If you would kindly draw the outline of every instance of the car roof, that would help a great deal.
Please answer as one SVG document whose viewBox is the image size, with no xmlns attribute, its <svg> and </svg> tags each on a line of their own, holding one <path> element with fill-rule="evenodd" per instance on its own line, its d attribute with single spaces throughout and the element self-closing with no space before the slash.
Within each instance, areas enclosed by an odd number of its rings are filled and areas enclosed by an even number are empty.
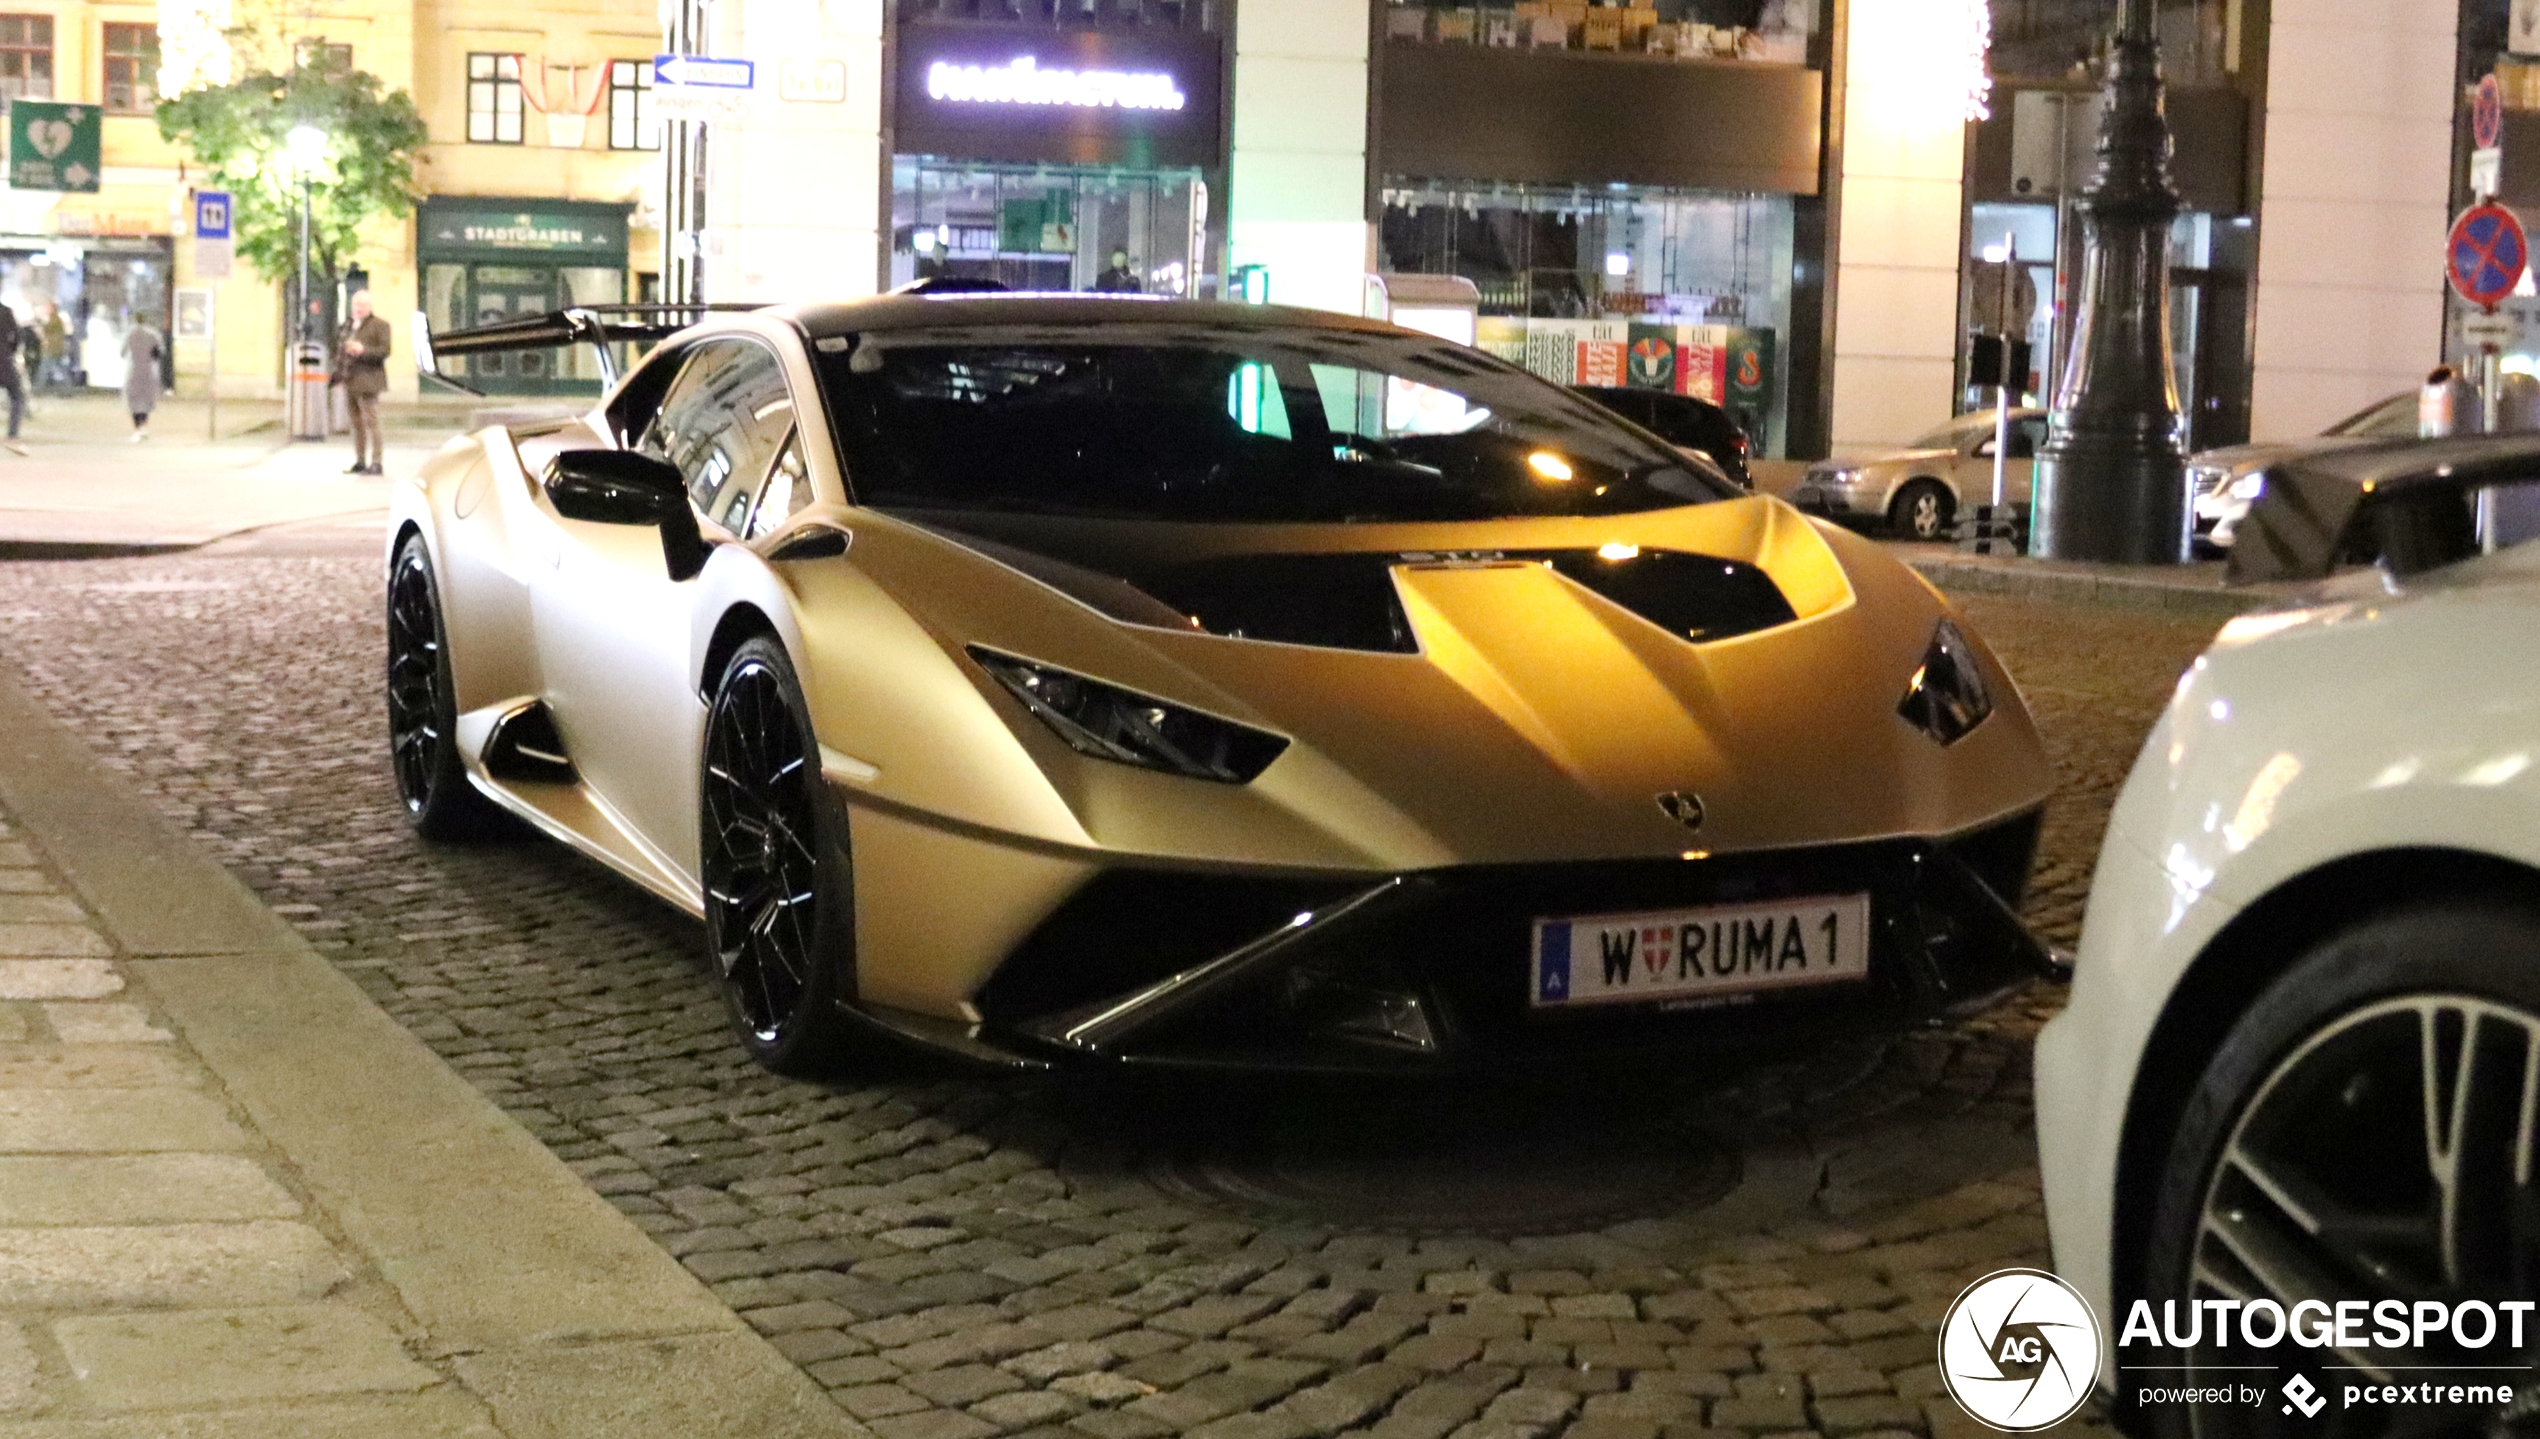
<svg viewBox="0 0 2540 1439">
<path fill-rule="evenodd" d="M 1381 322 L 1316 309 L 1149 296 L 1022 293 L 894 294 L 853 301 L 790 305 L 763 311 L 791 321 L 814 339 L 861 333 L 1025 326 L 1077 328 L 1109 324 L 1166 325 L 1196 333 L 1251 334 L 1301 328 L 1405 338 L 1435 338 Z"/>
</svg>

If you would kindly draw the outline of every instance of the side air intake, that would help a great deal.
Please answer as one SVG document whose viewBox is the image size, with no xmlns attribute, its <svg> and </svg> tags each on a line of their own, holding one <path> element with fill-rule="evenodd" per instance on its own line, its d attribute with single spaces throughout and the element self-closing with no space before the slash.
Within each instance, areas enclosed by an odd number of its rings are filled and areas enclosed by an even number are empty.
<svg viewBox="0 0 2540 1439">
<path fill-rule="evenodd" d="M 544 701 L 532 701 L 503 715 L 487 740 L 483 758 L 487 772 L 496 779 L 517 782 L 571 784 L 579 777 Z"/>
</svg>

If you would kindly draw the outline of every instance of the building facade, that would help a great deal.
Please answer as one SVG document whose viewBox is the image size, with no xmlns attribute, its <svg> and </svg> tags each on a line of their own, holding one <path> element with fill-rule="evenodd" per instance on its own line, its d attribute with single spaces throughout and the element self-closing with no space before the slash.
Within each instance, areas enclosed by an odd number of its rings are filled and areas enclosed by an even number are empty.
<svg viewBox="0 0 2540 1439">
<path fill-rule="evenodd" d="M 651 7 L 618 0 L 511 8 L 469 0 L 355 0 L 316 17 L 278 12 L 272 50 L 363 70 L 415 97 L 431 133 L 417 170 L 424 198 L 415 216 L 372 224 L 353 263 L 407 344 L 407 318 L 422 306 L 439 325 L 580 301 L 634 299 L 660 267 L 659 226 L 652 209 L 659 144 L 644 103 L 660 31 Z M 160 138 L 153 113 L 162 77 L 162 30 L 200 21 L 199 5 L 21 3 L 0 14 L 0 94 L 102 107 L 102 181 L 93 195 L 0 189 L 0 296 L 26 321 L 61 315 L 67 343 L 45 362 L 44 382 L 111 387 L 122 382 L 121 337 L 139 317 L 171 329 L 178 392 L 201 395 L 216 366 L 223 396 L 269 397 L 278 393 L 285 323 L 283 289 L 238 264 L 226 279 L 195 274 L 187 156 Z M 536 392 L 552 387 L 553 376 L 490 374 L 488 389 Z M 415 394 L 414 367 L 391 364 L 392 394 Z"/>
<path fill-rule="evenodd" d="M 1373 275 L 1458 275 L 1479 297 L 1475 340 L 1559 380 L 1672 387 L 1737 409 L 1765 454 L 1802 458 L 1892 446 L 1989 397 L 1969 337 L 2002 328 L 2028 340 L 2019 393 L 2052 398 L 2081 248 L 2075 202 L 2095 163 L 2094 60 L 2117 0 L 1514 0 L 1504 7 L 1407 0 L 828 0 L 587 0 L 508 9 L 482 0 L 353 0 L 286 38 L 328 48 L 416 99 L 430 127 L 416 216 L 374 226 L 359 261 L 384 313 L 453 325 L 577 303 L 662 296 L 738 300 L 860 295 L 929 275 L 980 276 L 1019 286 L 1223 295 L 1239 274 L 1275 301 L 1363 310 Z M 2179 391 L 2195 444 L 2313 429 L 2413 381 L 2444 352 L 2440 229 L 2468 188 L 2460 83 L 2489 68 L 2506 79 L 2512 136 L 2540 109 L 2540 56 L 2518 61 L 2497 0 L 2387 0 L 2329 11 L 2268 0 L 2165 0 L 2159 7 L 2184 214 L 2173 251 Z M 223 391 L 270 395 L 278 380 L 282 301 L 261 278 L 198 281 L 181 230 L 187 176 L 149 116 L 160 22 L 191 5 L 20 4 L 0 19 L 0 90 L 104 107 L 105 181 L 94 196 L 0 192 L 0 293 L 26 314 L 58 306 L 101 385 L 132 314 L 217 315 Z M 733 94 L 653 82 L 657 49 L 749 59 L 756 83 Z M 579 360 L 484 360 L 471 382 L 510 394 L 588 389 Z M 214 363 L 205 338 L 179 325 L 179 386 L 197 388 Z M 1971 77 L 1990 114 L 1968 120 Z"/>
</svg>

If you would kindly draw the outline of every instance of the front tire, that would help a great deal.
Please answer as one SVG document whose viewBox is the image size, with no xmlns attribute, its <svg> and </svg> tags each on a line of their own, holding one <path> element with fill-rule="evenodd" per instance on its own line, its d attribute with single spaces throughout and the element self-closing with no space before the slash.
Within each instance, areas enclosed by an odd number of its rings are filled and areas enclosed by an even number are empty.
<svg viewBox="0 0 2540 1439">
<path fill-rule="evenodd" d="M 2533 1173 L 2535 1117 L 2524 1099 L 2540 1081 L 2540 911 L 2494 900 L 2427 903 L 2354 925 L 2317 945 L 2265 990 L 2223 1041 L 2186 1108 L 2160 1181 L 2146 1268 L 2151 1308 L 2192 1299 L 2273 1298 L 2287 1314 L 2301 1301 L 2540 1300 L 2540 1174 Z M 2278 1436 L 2477 1435 L 2524 1429 L 2539 1391 L 2528 1369 L 2445 1376 L 2508 1384 L 2520 1393 L 2516 1404 L 2429 1410 L 2339 1406 L 2317 1421 L 2275 1406 L 2163 1406 L 2154 1419 L 2162 1435 L 2200 1439 L 2274 1439 Z M 2432 1334 L 2423 1349 L 2250 1346 L 2243 1326 L 2218 1337 L 2210 1325 L 2189 1345 L 2122 1361 L 2185 1364 L 2161 1376 L 2189 1387 L 2220 1382 L 2230 1366 L 2526 1366 L 2540 1345 L 2540 1326 L 2526 1327 L 2524 1350 L 2505 1354 L 2506 1330 L 2476 1350 Z"/>
<path fill-rule="evenodd" d="M 1891 501 L 1888 514 L 1890 532 L 1917 541 L 1936 541 L 1946 536 L 1954 514 L 1955 501 L 1949 489 L 1931 478 L 1918 478 L 1908 482 Z"/>
<path fill-rule="evenodd" d="M 386 696 L 392 768 L 402 804 L 416 833 L 429 841 L 478 840 L 502 832 L 507 818 L 468 778 L 456 739 L 454 689 L 448 657 L 446 628 L 428 548 L 420 534 L 412 534 L 399 546 L 392 561 L 386 595 L 387 645 Z"/>
<path fill-rule="evenodd" d="M 825 788 L 816 740 L 795 674 L 781 644 L 763 635 L 739 646 L 717 680 L 706 724 L 700 791 L 700 853 L 710 954 L 735 1032 L 756 1061 L 773 1071 L 799 1075 L 820 1073 L 841 1059 L 851 1023 L 840 1004 L 853 995 L 853 931 L 851 867 L 844 814 Z"/>
</svg>

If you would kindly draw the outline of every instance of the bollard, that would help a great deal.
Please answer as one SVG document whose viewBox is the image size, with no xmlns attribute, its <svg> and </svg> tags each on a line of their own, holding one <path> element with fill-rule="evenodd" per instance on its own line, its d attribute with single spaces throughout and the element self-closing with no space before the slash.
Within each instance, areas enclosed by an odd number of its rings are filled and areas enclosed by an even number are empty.
<svg viewBox="0 0 2540 1439">
<path fill-rule="evenodd" d="M 289 432 L 294 439 L 323 440 L 328 436 L 328 378 L 325 347 L 317 342 L 301 342 L 291 346 L 286 377 L 286 416 Z"/>
</svg>

